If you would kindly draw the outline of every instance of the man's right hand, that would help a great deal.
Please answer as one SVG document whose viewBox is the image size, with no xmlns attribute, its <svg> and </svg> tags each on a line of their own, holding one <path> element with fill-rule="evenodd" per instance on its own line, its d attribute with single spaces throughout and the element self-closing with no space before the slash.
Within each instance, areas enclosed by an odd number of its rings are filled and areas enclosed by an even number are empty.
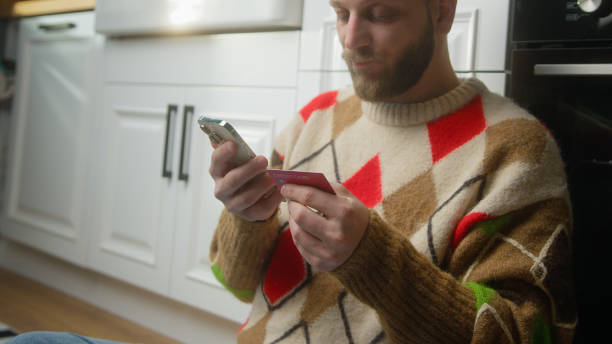
<svg viewBox="0 0 612 344">
<path fill-rule="evenodd" d="M 282 199 L 279 191 L 271 177 L 265 173 L 269 161 L 261 155 L 238 167 L 233 167 L 230 162 L 238 149 L 234 142 L 228 141 L 215 149 L 212 155 L 209 172 L 215 183 L 214 196 L 221 201 L 230 212 L 248 221 L 261 221 L 270 218 L 275 212 Z"/>
</svg>

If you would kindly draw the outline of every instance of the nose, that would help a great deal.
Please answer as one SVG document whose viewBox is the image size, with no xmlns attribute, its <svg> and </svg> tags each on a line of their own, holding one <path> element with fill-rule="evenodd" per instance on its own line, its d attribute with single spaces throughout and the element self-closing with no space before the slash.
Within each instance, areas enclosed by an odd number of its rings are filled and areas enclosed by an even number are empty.
<svg viewBox="0 0 612 344">
<path fill-rule="evenodd" d="M 357 49 L 369 45 L 369 35 L 367 29 L 367 24 L 362 19 L 357 16 L 351 16 L 348 21 L 341 29 L 340 37 L 342 41 L 344 48 L 351 50 Z"/>
</svg>

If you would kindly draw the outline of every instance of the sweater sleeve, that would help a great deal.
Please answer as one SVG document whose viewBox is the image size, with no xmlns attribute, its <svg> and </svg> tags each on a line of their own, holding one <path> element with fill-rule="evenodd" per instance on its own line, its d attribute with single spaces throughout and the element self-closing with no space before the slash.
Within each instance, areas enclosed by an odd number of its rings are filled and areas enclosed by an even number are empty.
<svg viewBox="0 0 612 344">
<path fill-rule="evenodd" d="M 563 169 L 556 145 L 550 135 L 540 133 L 531 137 L 527 135 L 515 145 L 518 150 L 523 143 L 541 142 L 539 149 L 530 150 L 531 157 L 517 162 L 515 148 L 501 145 L 488 152 L 480 172 L 488 177 L 482 193 L 469 204 L 462 213 L 453 215 L 452 239 L 444 257 L 436 264 L 424 253 L 417 251 L 406 234 L 386 221 L 376 212 L 372 211 L 369 225 L 358 247 L 349 260 L 333 272 L 349 291 L 376 310 L 386 333 L 393 342 L 446 343 L 571 343 L 576 322 L 576 312 L 573 298 L 571 264 L 571 213 Z"/>
<path fill-rule="evenodd" d="M 212 271 L 219 282 L 239 299 L 245 302 L 252 302 L 256 288 L 260 282 L 264 272 L 266 262 L 274 248 L 279 231 L 279 223 L 277 213 L 265 222 L 249 222 L 231 213 L 226 209 L 222 210 L 211 244 L 209 253 L 212 264 Z M 276 139 L 274 149 L 270 158 L 270 168 L 282 168 L 287 156 L 291 155 L 291 149 L 303 126 L 302 116 L 296 116 Z"/>
</svg>

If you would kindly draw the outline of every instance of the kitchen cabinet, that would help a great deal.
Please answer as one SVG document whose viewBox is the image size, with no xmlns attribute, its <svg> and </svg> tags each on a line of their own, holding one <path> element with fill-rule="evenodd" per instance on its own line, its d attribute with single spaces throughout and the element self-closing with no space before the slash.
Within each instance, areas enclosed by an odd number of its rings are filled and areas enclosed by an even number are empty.
<svg viewBox="0 0 612 344">
<path fill-rule="evenodd" d="M 179 118 L 183 116 L 182 95 L 178 89 L 170 87 L 137 87 L 109 86 L 104 89 L 104 100 L 96 129 L 98 133 L 98 148 L 93 176 L 96 186 L 94 191 L 95 201 L 92 214 L 92 243 L 89 253 L 89 263 L 91 267 L 112 276 L 161 294 L 167 294 L 172 254 L 174 209 L 176 201 L 176 186 L 179 182 L 176 171 L 176 150 L 180 143 Z"/>
<path fill-rule="evenodd" d="M 202 114 L 229 120 L 256 153 L 268 156 L 271 152 L 273 138 L 293 116 L 295 110 L 299 35 L 296 31 L 267 33 L 239 34 L 147 39 L 106 39 L 101 67 L 105 76 L 100 89 L 101 103 L 96 129 L 95 160 L 92 175 L 95 185 L 93 189 L 92 234 L 88 259 L 89 266 L 100 272 L 237 322 L 245 321 L 248 309 L 221 286 L 212 275 L 208 256 L 210 241 L 223 205 L 213 197 L 213 182 L 208 173 L 212 148 L 195 121 Z M 269 50 L 277 53 L 270 57 Z"/>
<path fill-rule="evenodd" d="M 90 150 L 91 127 L 93 118 L 91 108 L 95 54 L 99 41 L 93 30 L 93 12 L 45 16 L 20 20 L 19 33 L 16 96 L 13 106 L 8 175 L 6 187 L 6 198 L 0 226 L 3 236 L 33 247 L 76 264 L 83 265 L 85 261 L 88 239 L 86 227 L 88 166 L 91 159 Z"/>
<path fill-rule="evenodd" d="M 148 35 L 174 33 L 206 33 L 262 31 L 299 29 L 302 15 L 302 0 L 260 0 L 256 1 L 242 0 L 225 1 L 221 0 L 197 0 L 183 1 L 161 0 L 131 0 L 127 3 L 123 1 L 107 0 L 97 0 L 96 9 L 96 30 L 107 35 Z"/>
</svg>

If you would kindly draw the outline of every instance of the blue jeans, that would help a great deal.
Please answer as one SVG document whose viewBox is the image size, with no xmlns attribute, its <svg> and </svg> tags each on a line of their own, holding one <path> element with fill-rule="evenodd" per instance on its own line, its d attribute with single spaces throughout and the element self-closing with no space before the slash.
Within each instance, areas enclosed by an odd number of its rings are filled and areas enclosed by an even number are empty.
<svg viewBox="0 0 612 344">
<path fill-rule="evenodd" d="M 58 332 L 53 332 L 35 331 L 21 334 L 15 337 L 5 344 L 120 344 L 119 342 L 87 337 L 72 333 Z"/>
</svg>

